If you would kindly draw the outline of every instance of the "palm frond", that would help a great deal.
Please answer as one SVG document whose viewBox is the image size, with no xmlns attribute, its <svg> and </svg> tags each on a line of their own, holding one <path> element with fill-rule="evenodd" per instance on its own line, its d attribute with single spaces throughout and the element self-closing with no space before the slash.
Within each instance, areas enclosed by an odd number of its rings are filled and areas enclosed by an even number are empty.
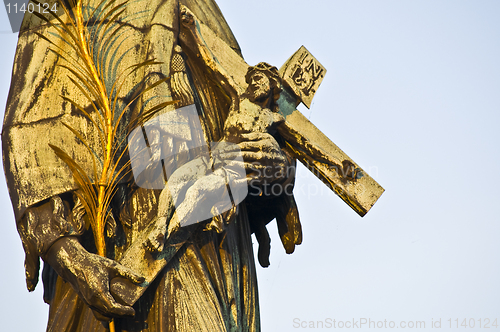
<svg viewBox="0 0 500 332">
<path fill-rule="evenodd" d="M 92 168 L 89 174 L 60 147 L 49 145 L 57 156 L 68 166 L 79 189 L 76 194 L 81 201 L 90 220 L 98 253 L 105 256 L 104 230 L 110 211 L 110 205 L 119 183 L 131 173 L 131 159 L 125 160 L 127 154 L 126 139 L 132 128 L 131 124 L 141 125 L 151 119 L 158 111 L 176 102 L 164 102 L 140 112 L 136 118 L 129 121 L 127 125 L 123 124 L 126 114 L 132 114 L 132 106 L 146 93 L 168 80 L 168 77 L 147 85 L 145 78 L 126 95 L 126 102 L 122 103 L 120 97 L 128 79 L 138 71 L 151 66 L 161 64 L 153 59 L 147 59 L 139 63 L 120 69 L 125 58 L 134 48 L 123 49 L 127 38 L 127 32 L 130 27 L 121 18 L 125 12 L 128 1 L 108 0 L 98 0 L 96 7 L 83 6 L 82 0 L 70 0 L 70 8 L 60 0 L 56 0 L 66 17 L 64 21 L 57 13 L 49 12 L 55 22 L 35 12 L 36 16 L 47 23 L 53 30 L 51 39 L 35 31 L 37 36 L 51 44 L 50 51 L 57 55 L 62 62 L 57 65 L 66 70 L 70 81 L 91 107 L 84 107 L 77 99 L 64 96 L 60 96 L 86 118 L 97 133 L 98 148 L 86 140 L 83 134 L 67 123 L 61 123 L 81 142 L 92 159 Z M 62 40 L 62 45 L 53 40 Z M 38 0 L 31 0 L 37 5 Z"/>
<path fill-rule="evenodd" d="M 83 137 L 78 131 L 68 124 L 64 122 L 60 122 L 73 133 L 84 145 L 87 149 L 91 156 L 93 167 L 93 173 L 97 175 L 96 158 L 97 154 L 96 153 L 89 145 L 87 142 Z"/>
<path fill-rule="evenodd" d="M 141 125 L 145 123 L 151 119 L 158 111 L 166 107 L 167 106 L 177 103 L 177 101 L 168 101 L 170 102 L 165 102 L 157 105 L 146 111 L 142 113 L 141 117 L 137 119 L 137 124 L 135 125 Z"/>
<path fill-rule="evenodd" d="M 125 80 L 122 80 L 122 76 L 126 74 L 127 76 L 131 75 L 137 70 L 143 67 L 158 64 L 161 62 L 157 62 L 152 59 L 144 61 L 140 64 L 130 66 L 123 71 L 118 77 L 118 78 L 113 85 L 112 90 L 111 90 L 114 94 L 115 95 L 113 99 L 113 107 L 116 107 L 116 102 L 120 93 L 121 93 L 123 87 L 125 83 Z M 132 97 L 132 99 L 130 103 L 126 107 L 130 106 L 136 99 L 137 98 Z M 117 83 L 121 81 L 121 82 L 118 88 L 116 88 L 117 84 Z M 168 79 L 165 79 L 165 80 L 159 83 L 159 84 L 166 81 Z M 144 93 L 151 89 L 141 92 Z M 130 73 L 126 71 L 131 70 Z M 157 87 L 158 84 L 153 85 Z M 136 96 L 140 96 L 137 93 Z"/>
<path fill-rule="evenodd" d="M 87 175 L 85 171 L 79 166 L 77 162 L 72 159 L 67 153 L 58 147 L 51 144 L 49 145 L 54 151 L 57 156 L 66 163 L 66 164 L 71 170 L 76 183 L 77 183 L 84 194 L 86 203 L 91 207 L 87 212 L 90 214 L 94 214 L 96 197 L 95 192 L 92 185 L 92 181 Z"/>
<path fill-rule="evenodd" d="M 98 116 L 99 124 L 97 124 L 93 118 L 85 111 L 83 107 L 77 104 L 68 98 L 61 96 L 70 102 L 82 112 L 98 129 L 101 136 L 105 133 L 102 130 L 101 125 L 103 128 L 104 124 L 104 120 L 100 113 L 99 109 L 98 108 L 90 96 L 84 88 L 77 82 L 72 78 L 70 76 L 69 78 L 71 81 L 90 102 L 91 105 L 94 110 Z"/>
</svg>

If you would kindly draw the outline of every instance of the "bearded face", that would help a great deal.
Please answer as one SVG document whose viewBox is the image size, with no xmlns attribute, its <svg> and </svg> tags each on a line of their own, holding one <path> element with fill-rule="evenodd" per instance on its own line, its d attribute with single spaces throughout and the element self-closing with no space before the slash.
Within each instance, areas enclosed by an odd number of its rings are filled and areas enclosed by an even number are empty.
<svg viewBox="0 0 500 332">
<path fill-rule="evenodd" d="M 256 71 L 250 78 L 248 87 L 247 91 L 250 101 L 262 101 L 269 97 L 271 93 L 271 83 L 268 77 L 264 73 Z"/>
</svg>

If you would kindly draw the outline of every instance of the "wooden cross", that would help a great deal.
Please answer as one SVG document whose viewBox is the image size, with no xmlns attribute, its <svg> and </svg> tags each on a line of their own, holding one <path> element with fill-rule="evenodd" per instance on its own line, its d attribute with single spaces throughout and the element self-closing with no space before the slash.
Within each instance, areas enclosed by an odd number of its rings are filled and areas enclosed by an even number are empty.
<svg viewBox="0 0 500 332">
<path fill-rule="evenodd" d="M 306 141 L 337 162 L 333 165 L 312 159 L 303 149 L 292 143 L 287 143 L 289 150 L 293 151 L 294 156 L 301 162 L 353 209 L 361 216 L 365 215 L 383 193 L 384 189 L 301 113 L 296 108 L 301 102 L 309 108 L 313 98 L 326 73 L 326 69 L 318 61 L 303 45 L 296 53 L 289 58 L 279 71 L 283 81 L 284 88 L 278 101 L 280 111 L 288 123 L 300 140 Z M 219 64 L 231 74 L 235 82 L 242 87 L 246 87 L 245 76 L 250 66 L 208 27 L 200 23 L 199 30 L 207 46 L 211 51 Z M 193 50 L 197 50 L 196 45 L 188 45 Z"/>
<path fill-rule="evenodd" d="M 284 89 L 279 100 L 280 112 L 284 115 L 289 126 L 293 128 L 300 137 L 316 147 L 331 159 L 336 160 L 335 164 L 329 165 L 314 159 L 305 151 L 289 143 L 287 145 L 294 155 L 300 161 L 354 210 L 361 216 L 365 215 L 371 208 L 382 194 L 384 189 L 313 124 L 296 108 L 301 101 L 309 109 L 313 98 L 327 71 L 303 45 L 279 70 L 284 83 Z"/>
<path fill-rule="evenodd" d="M 284 137 L 289 151 L 343 200 L 361 216 L 366 214 L 385 190 L 296 109 L 301 101 L 309 108 L 313 97 L 326 73 L 326 69 L 302 46 L 279 70 L 283 83 L 283 90 L 278 101 L 280 111 L 288 123 L 289 132 L 280 134 Z M 155 221 L 152 221 L 148 228 L 141 232 L 124 254 L 120 263 L 143 275 L 146 280 L 142 285 L 135 285 L 122 278 L 116 278 L 111 281 L 110 289 L 117 301 L 132 306 L 139 298 L 150 284 L 196 229 L 197 225 L 182 227 L 168 239 L 161 253 L 151 253 L 144 245 L 148 236 L 155 226 Z M 232 75 L 233 79 L 244 91 L 246 86 L 245 76 L 250 66 L 232 49 L 209 28 L 199 22 L 199 31 L 206 45 L 213 55 L 215 60 Z M 328 163 L 316 160 L 307 153 L 306 145 L 312 145 L 330 160 L 335 161 Z M 184 38 L 187 47 L 196 52 L 198 45 L 189 44 L 189 38 Z"/>
</svg>

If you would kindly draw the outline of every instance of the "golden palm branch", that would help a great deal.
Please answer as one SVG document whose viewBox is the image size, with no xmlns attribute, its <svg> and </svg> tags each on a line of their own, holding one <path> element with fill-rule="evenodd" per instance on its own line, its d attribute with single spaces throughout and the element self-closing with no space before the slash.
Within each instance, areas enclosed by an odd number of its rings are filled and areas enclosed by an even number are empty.
<svg viewBox="0 0 500 332">
<path fill-rule="evenodd" d="M 139 92 L 133 93 L 128 103 L 124 105 L 118 100 L 128 76 L 148 66 L 159 64 L 152 59 L 127 67 L 116 76 L 116 70 L 123 55 L 129 51 L 119 49 L 123 42 L 127 37 L 127 25 L 120 18 L 125 11 L 128 0 L 120 2 L 116 0 L 101 0 L 94 8 L 83 4 L 81 0 L 69 0 L 70 9 L 60 0 L 56 1 L 66 16 L 65 22 L 56 14 L 49 12 L 56 22 L 35 12 L 34 14 L 54 28 L 56 32 L 52 35 L 69 45 L 71 52 L 60 46 L 47 36 L 34 32 L 41 38 L 49 42 L 53 46 L 50 50 L 64 61 L 60 66 L 69 71 L 69 79 L 91 105 L 91 111 L 69 98 L 61 96 L 89 120 L 98 134 L 100 153 L 94 151 L 82 134 L 68 124 L 63 123 L 83 144 L 92 158 L 92 174 L 89 174 L 61 148 L 50 145 L 58 157 L 65 162 L 72 172 L 75 182 L 80 190 L 76 192 L 84 207 L 91 225 L 98 254 L 106 257 L 106 249 L 104 232 L 107 219 L 110 213 L 110 205 L 118 184 L 129 172 L 130 159 L 124 162 L 125 156 L 124 140 L 119 137 L 121 122 L 136 100 L 148 91 L 165 82 L 166 78 L 149 85 L 142 84 Z M 138 125 L 143 123 L 158 111 L 175 102 L 165 102 L 143 112 L 132 123 Z M 131 130 L 129 123 L 127 134 Z M 39 1 L 32 0 L 36 5 Z"/>
</svg>

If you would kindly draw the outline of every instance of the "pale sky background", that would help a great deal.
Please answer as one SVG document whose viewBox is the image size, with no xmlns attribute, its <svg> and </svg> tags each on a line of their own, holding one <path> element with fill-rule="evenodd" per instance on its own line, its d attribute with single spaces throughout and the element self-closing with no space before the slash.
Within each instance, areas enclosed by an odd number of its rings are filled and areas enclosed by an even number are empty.
<svg viewBox="0 0 500 332">
<path fill-rule="evenodd" d="M 299 169 L 295 192 L 303 225 L 304 241 L 291 256 L 284 253 L 274 223 L 268 227 L 273 236 L 270 269 L 258 268 L 262 331 L 301 331 L 300 324 L 310 325 L 309 321 L 359 321 L 363 318 L 378 322 L 426 321 L 426 330 L 431 330 L 431 323 L 441 319 L 442 329 L 449 329 L 449 322 L 475 321 L 476 327 L 460 330 L 479 331 L 480 321 L 500 319 L 500 218 L 497 211 L 500 204 L 500 129 L 500 1 L 468 1 L 308 0 L 265 0 L 242 1 L 218 0 L 219 5 L 240 44 L 248 64 L 266 61 L 279 67 L 303 44 L 329 70 L 309 110 L 301 108 L 309 119 L 387 190 L 366 217 L 361 218 L 304 168 Z M 45 331 L 48 307 L 43 303 L 41 284 L 32 295 L 25 288 L 22 248 L 4 180 L 0 184 L 3 231 L 0 235 L 1 273 L 0 331 Z M 3 110 L 8 92 L 17 36 L 10 33 L 4 6 L 0 10 L 0 105 Z"/>
</svg>

